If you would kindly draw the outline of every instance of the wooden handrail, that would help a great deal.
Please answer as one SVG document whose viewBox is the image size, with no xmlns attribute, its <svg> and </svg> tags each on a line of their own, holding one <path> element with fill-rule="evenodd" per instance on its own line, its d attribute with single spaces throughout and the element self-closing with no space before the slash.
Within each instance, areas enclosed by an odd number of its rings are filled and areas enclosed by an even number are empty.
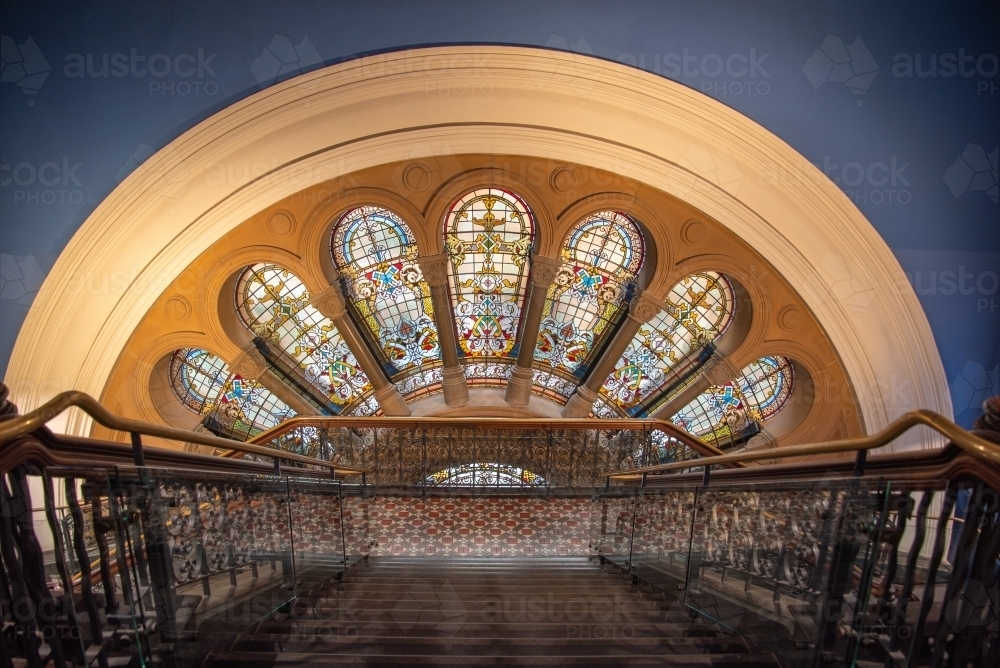
<svg viewBox="0 0 1000 668">
<path fill-rule="evenodd" d="M 111 413 L 92 397 L 80 391 L 68 391 L 59 394 L 40 407 L 24 415 L 14 416 L 0 422 L 0 443 L 8 442 L 31 433 L 45 426 L 49 421 L 71 407 L 79 408 L 101 425 L 110 429 L 156 437 L 187 443 L 193 443 L 226 450 L 234 450 L 242 453 L 295 462 L 334 470 L 337 475 L 357 475 L 368 473 L 365 469 L 340 465 L 314 458 L 223 438 L 121 417 Z"/>
<path fill-rule="evenodd" d="M 251 439 L 251 443 L 259 444 L 272 441 L 295 429 L 303 427 L 326 428 L 367 428 L 418 429 L 442 428 L 483 430 L 488 429 L 515 430 L 640 430 L 644 429 L 661 431 L 705 457 L 723 456 L 724 452 L 715 446 L 703 441 L 668 421 L 648 418 L 642 419 L 573 419 L 551 418 L 484 418 L 474 417 L 452 418 L 428 417 L 337 417 L 297 416 L 283 422 Z M 744 466 L 738 463 L 732 467 Z"/>
<path fill-rule="evenodd" d="M 961 449 L 981 460 L 1000 467 L 1000 446 L 962 428 L 937 413 L 927 410 L 916 410 L 903 415 L 879 433 L 869 436 L 849 439 L 742 452 L 634 469 L 606 473 L 604 477 L 617 479 L 665 472 L 673 470 L 720 465 L 743 464 L 754 461 L 871 450 L 884 446 L 915 426 L 924 425 L 940 433 Z"/>
</svg>

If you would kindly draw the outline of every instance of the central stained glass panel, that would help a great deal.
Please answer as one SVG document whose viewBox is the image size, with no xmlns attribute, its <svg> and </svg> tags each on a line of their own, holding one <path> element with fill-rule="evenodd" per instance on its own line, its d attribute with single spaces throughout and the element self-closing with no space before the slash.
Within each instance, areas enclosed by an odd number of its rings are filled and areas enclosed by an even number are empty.
<svg viewBox="0 0 1000 668">
<path fill-rule="evenodd" d="M 612 326 L 618 320 L 634 287 L 634 281 L 644 262 L 644 242 L 642 234 L 634 220 L 620 212 L 604 211 L 588 215 L 572 229 L 561 253 L 563 264 L 548 292 L 534 356 L 536 361 L 562 375 L 580 374 L 584 371 Z"/>
<path fill-rule="evenodd" d="M 441 358 L 429 288 L 416 261 L 418 250 L 412 231 L 396 214 L 382 207 L 366 206 L 347 211 L 338 222 L 332 235 L 331 250 L 335 265 L 347 284 L 350 302 L 357 320 L 363 324 L 381 355 L 390 377 L 394 380 L 410 375 L 404 372 L 430 369 L 439 365 Z"/>
<path fill-rule="evenodd" d="M 457 343 L 467 363 L 484 361 L 476 358 L 512 358 L 514 352 L 528 276 L 528 260 L 534 239 L 535 227 L 532 214 L 524 201 L 512 192 L 494 188 L 471 191 L 455 203 L 445 218 L 445 245 L 451 261 L 449 279 L 458 336 Z M 476 372 L 469 366 L 467 374 Z"/>
</svg>

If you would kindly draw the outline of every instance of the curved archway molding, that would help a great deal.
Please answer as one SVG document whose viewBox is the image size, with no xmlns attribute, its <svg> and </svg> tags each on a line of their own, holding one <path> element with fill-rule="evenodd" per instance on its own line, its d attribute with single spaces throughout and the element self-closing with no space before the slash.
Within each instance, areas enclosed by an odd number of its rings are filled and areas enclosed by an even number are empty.
<svg viewBox="0 0 1000 668">
<path fill-rule="evenodd" d="M 563 160 L 620 174 L 682 199 L 730 229 L 755 249 L 796 288 L 827 333 L 845 366 L 868 432 L 876 431 L 902 412 L 921 407 L 952 415 L 947 382 L 928 321 L 897 260 L 871 225 L 836 185 L 784 142 L 754 122 L 698 92 L 646 72 L 595 59 L 531 48 L 462 46 L 421 49 L 377 55 L 318 70 L 272 86 L 221 111 L 180 136 L 133 172 L 92 214 L 66 247 L 40 290 L 19 334 L 5 380 L 23 410 L 30 410 L 61 390 L 78 389 L 99 396 L 130 334 L 167 285 L 202 252 L 247 217 L 311 185 L 379 164 L 467 153 L 515 154 Z M 714 168 L 704 169 L 698 155 L 721 156 L 744 177 L 721 185 Z M 231 183 L 219 175 L 244 172 L 226 166 L 275 165 L 270 171 L 246 183 Z M 450 97 L 447 104 L 427 91 L 462 80 L 470 83 L 467 95 Z M 75 413 L 61 428 L 68 433 L 87 434 L 90 421 Z M 912 442 L 895 444 L 895 449 L 938 444 L 923 433 Z M 108 287 L 92 290 L 92 277 L 119 277 L 97 283 Z"/>
</svg>

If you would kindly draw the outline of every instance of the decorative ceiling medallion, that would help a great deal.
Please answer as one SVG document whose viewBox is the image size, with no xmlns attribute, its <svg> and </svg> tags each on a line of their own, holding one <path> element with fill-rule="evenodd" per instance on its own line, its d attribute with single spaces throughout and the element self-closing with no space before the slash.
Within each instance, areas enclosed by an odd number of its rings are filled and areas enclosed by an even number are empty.
<svg viewBox="0 0 1000 668">
<path fill-rule="evenodd" d="M 777 322 L 780 328 L 786 331 L 796 330 L 802 324 L 802 313 L 795 305 L 787 305 L 780 309 L 777 315 Z"/>
<path fill-rule="evenodd" d="M 271 215 L 267 222 L 267 227 L 270 232 L 277 236 L 286 236 L 292 233 L 295 228 L 295 218 L 290 212 L 282 210 L 276 212 Z"/>
<path fill-rule="evenodd" d="M 192 307 L 190 301 L 182 295 L 173 295 L 164 302 L 164 312 L 169 319 L 175 321 L 181 321 L 187 319 L 190 315 L 192 311 Z"/>
<path fill-rule="evenodd" d="M 573 169 L 567 166 L 560 166 L 553 170 L 550 175 L 549 182 L 550 188 L 555 192 L 562 194 L 568 193 L 577 187 L 579 180 Z"/>
<path fill-rule="evenodd" d="M 689 245 L 697 245 L 703 242 L 707 236 L 707 228 L 701 221 L 695 220 L 689 220 L 681 227 L 681 237 L 684 242 Z"/>
<path fill-rule="evenodd" d="M 412 163 L 404 168 L 402 175 L 402 181 L 404 186 L 411 191 L 417 192 L 425 190 L 430 186 L 431 178 L 430 172 L 427 167 L 420 163 Z"/>
</svg>

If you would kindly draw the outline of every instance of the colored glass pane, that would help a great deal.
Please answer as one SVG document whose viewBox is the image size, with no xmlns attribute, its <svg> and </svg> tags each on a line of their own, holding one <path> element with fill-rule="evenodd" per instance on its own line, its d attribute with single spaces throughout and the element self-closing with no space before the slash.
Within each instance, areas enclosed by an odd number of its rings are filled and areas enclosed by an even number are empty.
<svg viewBox="0 0 1000 668">
<path fill-rule="evenodd" d="M 347 285 L 349 299 L 357 319 L 363 324 L 386 362 L 390 365 L 390 375 L 394 377 L 400 372 L 440 363 L 440 350 L 429 289 L 416 262 L 418 251 L 415 239 L 409 227 L 395 214 L 385 208 L 366 206 L 349 211 L 341 217 L 333 231 L 331 249 L 334 263 Z"/>
<path fill-rule="evenodd" d="M 710 387 L 671 418 L 674 423 L 706 441 L 734 440 L 744 433 L 752 422 L 758 424 L 779 411 L 785 404 L 791 393 L 794 379 L 794 372 L 792 362 L 785 357 L 770 356 L 761 358 L 744 368 L 738 377 L 722 385 Z"/>
<path fill-rule="evenodd" d="M 714 272 L 702 272 L 686 277 L 673 288 L 667 299 L 667 308 L 661 311 L 651 320 L 641 326 L 601 389 L 601 394 L 624 411 L 633 412 L 643 402 L 678 378 L 680 372 L 695 362 L 697 352 L 720 336 L 731 322 L 733 313 L 733 296 L 731 284 L 724 276 Z"/>
<path fill-rule="evenodd" d="M 282 402 L 259 383 L 230 373 L 227 365 L 218 356 L 201 349 L 182 349 L 174 352 L 169 363 L 170 382 L 175 393 L 186 407 L 206 417 L 206 426 L 224 436 L 245 440 L 271 428 L 295 415 L 294 411 Z"/>
<path fill-rule="evenodd" d="M 528 258 L 534 238 L 534 220 L 523 199 L 507 191 L 491 188 L 470 192 L 455 203 L 446 216 L 444 226 L 445 245 L 451 260 L 449 279 L 460 349 L 466 358 L 492 357 L 501 358 L 510 357 L 514 349 L 528 276 Z"/>
<path fill-rule="evenodd" d="M 309 304 L 309 293 L 298 277 L 281 267 L 267 264 L 258 264 L 247 268 L 238 281 L 236 296 L 238 312 L 248 328 L 290 362 L 294 370 L 310 385 L 321 393 L 335 412 L 340 412 L 366 396 L 372 389 L 368 379 L 333 323 L 321 315 L 317 309 Z"/>
<path fill-rule="evenodd" d="M 570 233 L 561 255 L 564 262 L 548 292 L 535 351 L 535 359 L 553 370 L 569 374 L 584 369 L 606 334 L 625 308 L 625 303 L 644 260 L 644 245 L 642 233 L 631 218 L 622 213 L 606 211 L 589 215 L 577 224 Z"/>
<path fill-rule="evenodd" d="M 529 471 L 515 466 L 493 463 L 477 463 L 473 464 L 447 468 L 432 475 L 428 478 L 428 483 L 437 486 L 466 486 L 470 487 L 491 486 L 542 486 L 546 484 L 542 478 Z"/>
</svg>

